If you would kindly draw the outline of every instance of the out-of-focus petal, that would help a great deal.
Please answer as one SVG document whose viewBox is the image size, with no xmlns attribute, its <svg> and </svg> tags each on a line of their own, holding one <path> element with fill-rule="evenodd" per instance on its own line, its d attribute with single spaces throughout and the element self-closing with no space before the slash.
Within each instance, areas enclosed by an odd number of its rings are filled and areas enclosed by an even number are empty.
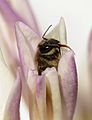
<svg viewBox="0 0 92 120">
<path fill-rule="evenodd" d="M 16 13 L 17 12 L 13 10 L 11 5 L 10 5 L 9 1 L 5 0 L 0 0 L 0 4 L 1 2 L 0 7 L 0 11 L 3 17 L 4 17 L 7 23 L 8 21 L 10 25 L 14 25 L 14 23 L 18 20 L 22 20 L 20 16 Z"/>
<path fill-rule="evenodd" d="M 19 55 L 20 59 L 22 66 L 21 64 L 24 74 L 28 74 L 26 73 L 27 69 L 35 69 L 35 65 L 34 60 L 35 50 L 34 52 L 35 48 L 35 45 L 37 47 L 36 43 L 37 44 L 39 40 L 39 38 L 36 33 L 35 33 L 27 26 L 23 23 L 20 22 L 16 23 L 16 39 L 19 52 Z M 34 43 L 32 47 L 32 45 L 31 42 Z"/>
<path fill-rule="evenodd" d="M 11 86 L 13 85 L 13 80 L 15 80 L 15 79 L 9 70 L 9 69 L 6 65 L 3 60 L 2 52 L 0 51 L 1 52 L 0 55 L 0 120 L 2 120 L 3 113 L 5 104 L 6 104 L 7 100 L 7 98 L 11 90 Z"/>
<path fill-rule="evenodd" d="M 47 84 L 47 88 L 48 94 L 46 95 L 49 95 L 45 97 L 47 97 L 47 102 L 52 102 L 50 104 L 46 103 L 48 104 L 47 109 L 47 117 L 49 117 L 50 112 L 49 114 L 50 110 L 49 108 L 48 110 L 49 104 L 51 107 L 53 108 L 51 108 L 53 113 L 52 114 L 51 118 L 53 118 L 53 120 L 63 120 L 63 116 L 62 112 L 63 114 L 62 107 L 62 102 L 61 98 L 59 85 L 58 74 L 55 68 L 51 68 L 49 71 L 49 72 L 46 73 Z"/>
<path fill-rule="evenodd" d="M 18 12 L 19 17 L 20 15 L 22 19 L 26 21 L 27 24 L 39 35 L 40 35 L 40 30 L 37 22 L 36 17 L 35 15 L 32 7 L 29 0 L 20 0 L 16 1 L 8 0 L 10 3 L 12 7 L 16 12 L 17 14 Z M 22 6 L 21 7 L 19 6 L 22 2 Z M 20 13 L 23 11 L 23 14 Z"/>
<path fill-rule="evenodd" d="M 15 82 L 14 86 L 12 90 L 12 93 L 10 95 L 5 108 L 4 120 L 20 120 L 20 116 L 19 111 L 20 105 L 21 93 L 22 87 L 20 75 L 20 71 L 18 69 L 17 78 Z"/>
<path fill-rule="evenodd" d="M 88 49 L 88 61 L 89 63 L 88 62 L 89 68 L 90 77 L 92 77 L 92 30 L 91 30 L 89 38 Z"/>
<path fill-rule="evenodd" d="M 67 112 L 66 112 L 68 115 L 68 120 L 72 120 L 75 108 L 76 101 L 77 97 L 77 74 L 75 62 L 74 55 L 75 54 L 71 51 L 69 51 L 64 54 L 63 55 L 60 61 L 58 69 L 58 72 L 60 76 L 61 82 L 61 87 L 63 91 L 64 100 L 66 105 Z"/>
<path fill-rule="evenodd" d="M 11 25 L 11 27 L 15 27 L 13 26 L 15 23 L 15 22 L 20 20 L 21 21 L 31 26 L 34 31 L 39 35 L 40 35 L 40 31 L 38 27 L 37 22 L 32 9 L 30 3 L 29 4 L 28 0 L 21 0 L 17 1 L 7 0 L 0 0 L 0 4 L 1 2 L 0 7 L 0 11 L 5 19 L 7 23 L 8 21 L 8 25 Z M 20 4 L 22 3 L 22 5 L 20 8 Z M 20 13 L 23 11 L 23 14 Z"/>
<path fill-rule="evenodd" d="M 61 17 L 59 24 L 57 25 L 56 26 L 47 36 L 46 34 L 46 38 L 53 38 L 60 41 L 62 44 L 66 44 L 67 43 L 67 39 L 66 36 L 67 38 L 66 33 L 66 29 L 64 19 Z"/>
<path fill-rule="evenodd" d="M 16 62 L 18 62 L 17 59 L 18 61 L 17 54 L 14 40 L 16 39 L 13 37 L 14 33 L 14 31 L 11 31 L 10 33 L 10 27 L 8 27 L 5 21 L 1 15 L 0 13 L 0 49 L 1 49 L 5 60 L 8 65 L 11 69 L 12 73 L 16 71 L 16 67 L 18 63 Z M 11 45 L 12 43 L 12 47 Z M 10 58 L 9 56 L 10 54 Z"/>
<path fill-rule="evenodd" d="M 19 1 L 11 0 L 0 0 L 0 24 L 1 22 L 0 27 L 0 48 L 1 48 L 4 55 L 5 60 L 7 60 L 7 63 L 11 69 L 11 73 L 12 72 L 15 74 L 16 69 L 19 64 L 17 53 L 16 44 L 15 38 L 14 29 L 15 22 L 19 20 L 25 23 L 26 24 L 28 24 L 40 37 L 40 31 L 38 27 L 37 22 L 31 7 L 28 1 L 26 0 L 17 0 Z M 8 52 L 10 55 L 10 57 L 8 57 Z M 23 11 L 24 11 L 22 15 L 21 12 Z M 22 6 L 19 5 L 22 3 Z M 12 43 L 12 47 L 11 45 Z"/>
</svg>

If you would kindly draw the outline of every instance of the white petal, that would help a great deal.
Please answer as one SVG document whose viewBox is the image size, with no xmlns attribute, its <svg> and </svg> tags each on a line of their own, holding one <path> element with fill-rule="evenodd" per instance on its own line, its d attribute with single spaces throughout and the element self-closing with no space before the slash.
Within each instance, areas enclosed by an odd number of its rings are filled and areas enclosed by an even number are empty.
<svg viewBox="0 0 92 120">
<path fill-rule="evenodd" d="M 63 18 L 61 18 L 59 24 L 57 24 L 53 30 L 48 34 L 47 33 L 46 38 L 53 38 L 60 41 L 62 44 L 66 44 L 67 42 L 66 34 L 66 30 L 65 23 Z"/>
<path fill-rule="evenodd" d="M 48 85 L 47 88 L 47 92 L 48 90 L 50 95 L 51 94 L 50 96 L 51 98 L 52 104 L 51 102 L 52 106 L 53 114 L 52 113 L 53 117 L 53 120 L 63 120 L 62 107 L 62 103 L 60 91 L 59 86 L 59 81 L 57 72 L 55 68 L 51 68 L 49 71 L 49 72 L 46 73 L 46 77 Z M 47 110 L 47 116 L 49 114 Z M 48 96 L 47 97 L 48 99 Z"/>
</svg>

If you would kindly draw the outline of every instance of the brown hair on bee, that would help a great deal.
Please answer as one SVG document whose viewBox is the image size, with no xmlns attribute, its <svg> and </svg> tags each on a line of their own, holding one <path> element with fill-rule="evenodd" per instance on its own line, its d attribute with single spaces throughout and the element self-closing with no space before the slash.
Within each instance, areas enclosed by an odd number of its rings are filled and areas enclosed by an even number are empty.
<svg viewBox="0 0 92 120">
<path fill-rule="evenodd" d="M 48 67 L 51 67 L 49 68 L 54 67 L 57 69 L 58 68 L 58 64 L 61 57 L 61 52 L 60 48 L 63 47 L 65 47 L 71 49 L 69 46 L 62 44 L 57 40 L 52 38 L 48 39 L 44 37 L 44 36 L 47 31 L 51 26 L 49 26 L 49 27 L 46 31 L 42 37 L 44 39 L 38 44 L 38 48 L 35 59 L 38 72 L 38 73 L 40 76 L 42 72 Z"/>
</svg>

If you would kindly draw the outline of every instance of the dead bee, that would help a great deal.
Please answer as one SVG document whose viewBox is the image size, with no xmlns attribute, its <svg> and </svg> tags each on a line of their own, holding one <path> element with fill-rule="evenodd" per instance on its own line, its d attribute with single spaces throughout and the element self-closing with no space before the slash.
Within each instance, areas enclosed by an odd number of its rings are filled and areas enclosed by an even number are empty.
<svg viewBox="0 0 92 120">
<path fill-rule="evenodd" d="M 38 73 L 40 76 L 42 72 L 48 67 L 51 67 L 49 68 L 54 67 L 57 69 L 58 68 L 58 64 L 61 57 L 61 52 L 60 48 L 63 47 L 65 47 L 71 49 L 69 46 L 62 44 L 57 40 L 52 38 L 48 39 L 44 37 L 46 33 L 51 26 L 52 25 L 50 25 L 42 37 L 43 39 L 38 45 L 38 49 L 36 54 L 36 58 L 35 59 L 38 72 Z"/>
</svg>

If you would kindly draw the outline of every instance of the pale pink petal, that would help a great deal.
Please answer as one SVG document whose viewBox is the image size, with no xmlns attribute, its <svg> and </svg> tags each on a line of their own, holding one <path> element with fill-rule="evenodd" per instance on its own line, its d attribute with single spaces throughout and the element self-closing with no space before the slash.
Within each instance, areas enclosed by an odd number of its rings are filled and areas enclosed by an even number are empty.
<svg viewBox="0 0 92 120">
<path fill-rule="evenodd" d="M 20 61 L 21 66 L 23 74 L 23 81 L 22 79 L 23 83 L 22 81 L 23 85 L 22 83 L 23 87 L 23 95 L 26 102 L 30 109 L 28 110 L 32 111 L 32 109 L 35 109 L 36 112 L 36 109 L 35 104 L 36 104 L 34 96 L 32 92 L 32 91 L 27 84 L 28 74 L 29 69 L 35 70 L 33 69 L 35 69 L 34 52 L 35 54 L 34 50 L 32 45 L 31 47 L 31 40 L 34 40 L 35 43 L 35 40 L 38 40 L 38 37 L 36 33 L 31 30 L 28 26 L 23 23 L 19 22 L 17 22 L 16 25 L 16 38 L 18 49 Z M 30 113 L 31 115 L 30 114 L 30 118 L 33 118 L 34 114 L 33 116 L 31 111 Z M 31 78 L 30 80 L 32 80 Z M 31 104 L 30 102 L 31 100 Z M 35 105 L 32 105 L 33 104 Z"/>
<path fill-rule="evenodd" d="M 18 69 L 17 77 L 16 82 L 15 80 L 14 86 L 12 90 L 6 105 L 5 109 L 4 120 L 20 120 L 20 112 L 19 114 L 20 105 L 21 93 L 22 87 L 20 75 L 20 71 Z"/>
<path fill-rule="evenodd" d="M 77 74 L 75 62 L 74 55 L 75 54 L 71 51 L 67 51 L 61 58 L 58 69 L 58 72 L 60 76 L 61 82 L 61 86 L 63 93 L 64 99 L 66 106 L 67 112 L 66 112 L 68 115 L 68 120 L 72 120 L 75 108 L 77 96 Z"/>
<path fill-rule="evenodd" d="M 5 24 L 4 18 L 3 20 L 0 14 L 0 48 L 2 51 L 3 56 L 5 60 L 5 61 L 11 70 L 11 73 L 12 71 L 15 75 L 16 71 L 17 67 L 16 67 L 18 64 L 18 59 L 16 49 L 14 40 L 15 40 L 14 36 L 13 38 L 14 32 L 11 32 L 12 36 L 10 34 L 10 28 L 8 28 L 6 22 Z"/>
<path fill-rule="evenodd" d="M 40 38 L 42 37 L 40 37 L 28 26 L 22 22 L 19 22 L 19 20 L 16 24 L 17 28 L 18 27 L 25 38 L 26 40 L 26 44 L 28 45 L 33 53 L 32 56 L 34 57 L 35 56 L 34 52 L 36 52 L 38 44 L 42 39 Z M 33 50 L 34 51 L 32 51 L 32 50 Z"/>
<path fill-rule="evenodd" d="M 16 24 L 16 38 L 19 54 L 20 60 L 22 69 L 23 69 L 24 74 L 28 74 L 26 73 L 28 70 L 29 69 L 35 69 L 35 62 L 34 57 L 35 53 L 34 49 L 35 47 L 36 46 L 37 47 L 36 43 L 37 45 L 38 41 L 37 43 L 35 42 L 40 39 L 37 38 L 39 38 L 36 33 L 32 31 L 29 27 L 24 24 L 24 23 L 19 22 L 17 23 Z M 31 44 L 31 43 L 32 40 L 32 43 L 35 43 L 33 44 Z M 31 46 L 33 45 L 35 44 L 35 45 L 35 46 Z"/>
</svg>

